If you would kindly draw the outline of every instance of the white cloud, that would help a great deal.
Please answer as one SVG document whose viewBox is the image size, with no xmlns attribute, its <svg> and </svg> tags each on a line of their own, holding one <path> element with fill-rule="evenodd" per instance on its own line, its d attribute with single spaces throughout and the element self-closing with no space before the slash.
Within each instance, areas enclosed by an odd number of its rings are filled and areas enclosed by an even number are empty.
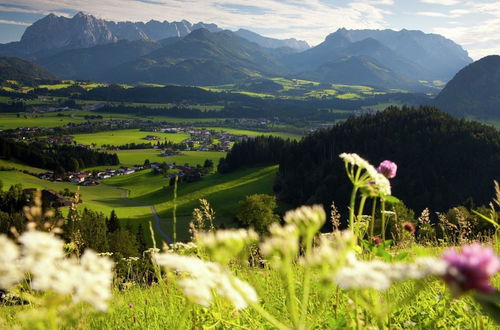
<svg viewBox="0 0 500 330">
<path fill-rule="evenodd" d="M 0 4 L 0 12 L 9 12 L 20 13 L 37 14 L 41 14 L 46 15 L 50 13 L 53 13 L 59 16 L 62 16 L 69 17 L 70 15 L 66 13 L 61 12 L 57 10 L 45 10 L 26 8 L 13 7 L 7 6 Z"/>
<path fill-rule="evenodd" d="M 475 25 L 471 26 L 457 26 L 451 27 L 435 28 L 433 32 L 441 34 L 457 42 L 469 51 L 469 55 L 474 59 L 478 59 L 487 55 L 496 54 L 500 54 L 500 34 L 494 32 L 496 31 L 500 31 L 500 17 L 479 22 Z"/>
<path fill-rule="evenodd" d="M 16 0 L 16 5 L 29 7 L 36 11 L 45 11 L 52 8 L 80 10 L 101 18 L 118 21 L 128 20 L 133 21 L 166 20 L 170 21 L 184 19 L 193 22 L 203 21 L 217 24 L 224 28 L 235 29 L 242 27 L 256 30 L 263 29 L 267 31 L 274 30 L 283 32 L 268 33 L 269 36 L 283 38 L 293 37 L 306 40 L 312 44 L 320 43 L 326 35 L 341 27 L 352 28 L 384 28 L 387 24 L 384 18 L 389 12 L 376 6 L 381 5 L 393 5 L 395 0 L 357 0 L 350 3 L 334 4 L 330 1 L 315 0 L 301 1 L 261 0 L 250 5 L 259 8 L 258 15 L 248 15 L 248 11 L 236 10 L 239 6 L 249 6 L 249 0 L 158 0 L 150 1 L 118 0 Z M 224 9 L 224 5 L 231 5 L 232 11 Z"/>
<path fill-rule="evenodd" d="M 32 24 L 30 23 L 23 22 L 11 20 L 0 19 L 0 24 L 18 25 L 25 26 L 29 26 Z"/>
<path fill-rule="evenodd" d="M 421 3 L 432 4 L 434 4 L 446 6 L 451 6 L 456 5 L 461 3 L 463 1 L 455 0 L 420 0 Z"/>
<path fill-rule="evenodd" d="M 417 12 L 416 15 L 424 16 L 435 17 L 445 17 L 447 18 L 451 16 L 443 13 L 437 12 Z"/>
</svg>

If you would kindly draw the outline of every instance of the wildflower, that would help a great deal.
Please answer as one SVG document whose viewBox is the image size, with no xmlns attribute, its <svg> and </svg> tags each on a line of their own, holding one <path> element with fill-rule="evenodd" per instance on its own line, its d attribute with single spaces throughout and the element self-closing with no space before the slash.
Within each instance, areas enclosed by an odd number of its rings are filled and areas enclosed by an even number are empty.
<svg viewBox="0 0 500 330">
<path fill-rule="evenodd" d="M 23 275 L 21 271 L 17 268 L 17 261 L 19 254 L 19 250 L 17 245 L 10 240 L 4 235 L 0 235 L 0 289 L 9 289 L 13 285 L 22 279 Z"/>
<path fill-rule="evenodd" d="M 495 290 L 488 279 L 500 271 L 500 261 L 498 257 L 491 247 L 484 247 L 477 243 L 470 245 L 462 246 L 460 253 L 454 249 L 449 249 L 442 254 L 442 259 L 447 262 L 449 266 L 444 279 L 451 289 L 454 295 L 458 296 L 469 290 L 476 290 L 480 292 L 488 294 L 493 293 Z"/>
<path fill-rule="evenodd" d="M 319 231 L 325 222 L 326 216 L 324 209 L 321 205 L 314 205 L 312 206 L 303 206 L 292 211 L 288 211 L 285 215 L 284 219 L 287 224 L 291 224 L 295 225 L 303 236 L 311 236 L 310 234 L 314 235 L 318 231 Z"/>
<path fill-rule="evenodd" d="M 397 172 L 397 165 L 393 162 L 389 160 L 384 160 L 384 161 L 380 163 L 379 167 L 377 169 L 378 172 L 382 174 L 387 178 L 391 179 L 395 177 Z"/>
<path fill-rule="evenodd" d="M 196 241 L 199 246 L 205 249 L 211 258 L 216 261 L 225 264 L 235 257 L 240 256 L 248 245 L 257 241 L 258 239 L 258 235 L 254 230 L 236 229 L 230 230 L 221 230 L 214 232 L 199 232 L 196 236 Z"/>
<path fill-rule="evenodd" d="M 406 221 L 408 222 L 404 222 L 403 225 L 404 230 L 405 230 L 410 233 L 412 234 L 415 233 L 415 225 L 414 227 L 413 223 Z"/>
<path fill-rule="evenodd" d="M 372 243 L 376 245 L 378 245 L 382 243 L 383 242 L 381 238 L 378 236 L 376 236 L 372 238 Z"/>
<path fill-rule="evenodd" d="M 370 163 L 354 153 L 342 153 L 340 156 L 344 161 L 346 168 L 347 174 L 354 186 L 360 188 L 363 193 L 364 194 L 370 197 L 375 197 L 381 195 L 391 195 L 391 188 L 390 183 L 387 177 L 377 171 Z M 356 172 L 354 169 L 355 165 L 358 169 Z"/>
<path fill-rule="evenodd" d="M 206 307 L 210 306 L 213 299 L 213 290 L 219 295 L 225 297 L 230 300 L 237 309 L 242 309 L 248 307 L 248 301 L 253 302 L 257 302 L 258 298 L 254 289 L 247 283 L 242 281 L 230 274 L 217 263 L 209 262 L 204 261 L 196 257 L 178 255 L 173 253 L 156 254 L 154 257 L 157 264 L 171 270 L 188 275 L 188 277 L 178 281 L 185 295 L 196 303 Z"/>
<path fill-rule="evenodd" d="M 90 250 L 86 250 L 80 260 L 80 274 L 76 277 L 78 280 L 78 284 L 75 288 L 75 292 L 72 299 L 77 302 L 81 301 L 86 302 L 92 305 L 97 309 L 103 311 L 107 310 L 107 302 L 111 297 L 111 290 L 113 279 L 113 263 L 108 257 L 100 257 L 94 252 Z"/>
<path fill-rule="evenodd" d="M 377 260 L 369 261 L 358 261 L 352 252 L 347 258 L 348 262 L 346 266 L 339 270 L 335 278 L 338 285 L 344 289 L 364 289 L 369 288 L 381 291 L 385 291 L 396 281 L 401 281 L 409 279 L 420 279 L 429 276 L 443 276 L 446 272 L 447 264 L 440 259 L 432 258 L 418 258 L 412 263 L 388 263 Z"/>
<path fill-rule="evenodd" d="M 351 231 L 343 231 L 341 232 L 337 232 L 327 235 L 321 235 L 317 246 L 313 248 L 312 252 L 301 259 L 301 263 L 307 267 L 311 267 L 319 277 L 320 283 L 327 287 L 333 284 L 333 276 L 347 261 L 350 252 L 356 243 L 356 239 Z"/>
<path fill-rule="evenodd" d="M 192 252 L 196 250 L 197 249 L 197 245 L 195 243 L 191 242 L 186 243 L 180 242 L 175 242 L 177 243 L 170 244 L 169 247 L 172 250 L 178 252 Z"/>
<path fill-rule="evenodd" d="M 289 259 L 296 256 L 298 252 L 299 240 L 299 231 L 296 225 L 292 224 L 289 224 L 282 226 L 274 222 L 269 228 L 271 236 L 265 239 L 260 245 L 260 249 L 263 255 L 267 257 L 271 263 L 271 266 L 279 270 L 285 263 L 285 259 Z"/>
</svg>

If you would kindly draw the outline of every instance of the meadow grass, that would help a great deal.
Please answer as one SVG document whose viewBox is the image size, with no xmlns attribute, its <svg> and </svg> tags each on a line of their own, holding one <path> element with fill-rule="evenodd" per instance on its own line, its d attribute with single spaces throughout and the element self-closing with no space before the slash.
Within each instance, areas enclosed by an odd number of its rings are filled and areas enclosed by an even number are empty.
<svg viewBox="0 0 500 330">
<path fill-rule="evenodd" d="M 18 119 L 17 114 L 9 113 L 0 113 L 0 129 L 6 130 L 7 129 L 14 129 L 24 127 L 31 127 L 50 128 L 54 127 L 63 126 L 69 123 L 80 123 L 86 120 L 82 117 L 58 117 L 56 113 L 44 114 L 27 114 L 25 119 L 25 114 L 21 114 Z"/>
<path fill-rule="evenodd" d="M 202 127 L 211 130 L 220 131 L 224 131 L 228 133 L 237 135 L 258 136 L 268 136 L 270 135 L 283 138 L 284 139 L 299 140 L 302 136 L 298 134 L 289 133 L 285 132 L 273 131 L 268 132 L 248 130 L 244 129 L 237 129 L 222 127 Z"/>
<path fill-rule="evenodd" d="M 367 311 L 380 308 L 389 312 L 383 323 L 383 329 L 498 329 L 494 322 L 480 311 L 479 307 L 471 298 L 452 299 L 447 289 L 438 278 L 422 282 L 410 281 L 394 284 L 387 292 L 367 291 L 363 293 L 368 301 L 358 300 L 356 305 L 352 299 L 354 293 L 334 288 L 324 289 L 317 274 L 312 274 L 310 304 L 306 317 L 307 323 L 313 328 L 321 329 L 356 328 L 355 314 L 358 313 L 358 328 L 372 328 L 380 329 L 373 314 Z M 111 303 L 107 312 L 93 312 L 85 305 L 78 305 L 70 311 L 61 310 L 62 321 L 66 323 L 66 327 L 86 329 L 270 329 L 274 328 L 264 318 L 251 307 L 239 311 L 226 299 L 216 297 L 209 308 L 191 303 L 184 295 L 172 276 L 168 276 L 165 282 L 146 286 L 131 282 L 126 286 L 114 289 Z M 234 274 L 254 287 L 259 298 L 259 305 L 289 327 L 292 323 L 285 298 L 285 288 L 282 283 L 282 274 L 267 267 L 253 267 L 237 262 L 230 267 Z M 12 328 L 23 325 L 22 315 L 39 309 L 43 313 L 45 307 L 32 304 L 24 306 L 1 306 L 0 326 L 4 328 Z M 293 276 L 298 279 L 303 276 L 302 269 L 298 265 L 293 268 Z M 367 302 L 378 302 L 379 306 L 366 306 Z M 498 275 L 493 282 L 497 287 L 500 281 Z M 300 285 L 297 290 L 299 296 L 303 289 Z M 413 257 L 412 248 L 406 250 Z M 71 315 L 79 315 L 75 320 Z"/>
<path fill-rule="evenodd" d="M 120 165 L 112 166 L 98 166 L 85 169 L 88 170 L 99 170 L 111 168 L 118 168 L 121 166 L 127 166 L 142 165 L 147 158 L 151 162 L 163 163 L 181 165 L 189 164 L 190 166 L 203 165 L 206 159 L 208 159 L 213 161 L 216 166 L 220 158 L 225 157 L 226 153 L 224 152 L 198 151 L 183 151 L 178 155 L 165 157 L 160 149 L 137 149 L 135 150 L 128 150 L 110 151 L 110 153 L 116 153 L 118 156 L 120 161 Z"/>
<path fill-rule="evenodd" d="M 90 145 L 94 143 L 98 146 L 106 145 L 121 145 L 133 143 L 139 144 L 140 143 L 156 143 L 156 141 L 148 141 L 143 138 L 149 135 L 152 135 L 160 137 L 162 143 L 166 140 L 176 143 L 180 142 L 190 137 L 190 135 L 185 133 L 167 133 L 155 132 L 141 131 L 138 129 L 126 129 L 124 130 L 117 130 L 93 133 L 77 134 L 73 135 L 75 141 L 80 144 Z"/>
<path fill-rule="evenodd" d="M 25 171 L 31 173 L 37 174 L 46 172 L 46 170 L 26 165 L 22 163 L 12 159 L 8 160 L 2 159 L 0 157 L 0 168 L 9 169 L 14 169 L 18 171 Z"/>
</svg>

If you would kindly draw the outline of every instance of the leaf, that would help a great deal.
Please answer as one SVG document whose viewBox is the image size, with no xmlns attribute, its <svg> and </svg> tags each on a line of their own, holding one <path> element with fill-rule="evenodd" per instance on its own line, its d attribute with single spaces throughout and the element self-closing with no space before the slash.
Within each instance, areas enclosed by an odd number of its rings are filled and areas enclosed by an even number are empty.
<svg viewBox="0 0 500 330">
<path fill-rule="evenodd" d="M 387 202 L 392 204 L 396 204 L 401 203 L 401 200 L 391 195 L 382 195 L 381 198 Z"/>
<path fill-rule="evenodd" d="M 494 294 L 485 294 L 475 293 L 473 296 L 475 300 L 479 303 L 483 311 L 492 319 L 498 324 L 500 324 L 500 294 L 497 290 Z"/>
<path fill-rule="evenodd" d="M 475 210 L 472 210 L 473 214 L 474 213 L 483 219 L 487 221 L 492 224 L 495 228 L 496 229 L 500 229 L 500 225 L 495 222 L 491 219 L 480 213 Z"/>
<path fill-rule="evenodd" d="M 401 261 L 408 257 L 409 255 L 409 253 L 407 252 L 402 252 L 404 253 L 399 253 L 395 258 L 395 260 L 400 261 Z"/>
</svg>

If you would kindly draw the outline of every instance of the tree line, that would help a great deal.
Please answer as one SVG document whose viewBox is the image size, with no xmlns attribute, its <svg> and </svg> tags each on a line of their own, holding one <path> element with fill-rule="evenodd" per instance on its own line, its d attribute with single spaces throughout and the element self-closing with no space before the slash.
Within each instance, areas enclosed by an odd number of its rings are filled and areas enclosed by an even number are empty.
<svg viewBox="0 0 500 330">
<path fill-rule="evenodd" d="M 26 143 L 0 137 L 0 157 L 8 159 L 12 158 L 19 160 L 28 165 L 53 171 L 60 174 L 69 171 L 77 171 L 85 168 L 106 165 L 119 165 L 119 160 L 117 155 L 92 150 L 81 146 L 50 144 L 39 142 Z"/>
<path fill-rule="evenodd" d="M 456 119 L 434 108 L 425 106 L 417 109 L 408 107 L 391 107 L 377 114 L 354 117 L 328 130 L 320 130 L 304 138 L 299 142 L 285 142 L 263 143 L 262 139 L 254 139 L 236 145 L 219 166 L 221 173 L 243 166 L 263 164 L 279 164 L 279 170 L 274 189 L 279 199 L 293 206 L 316 203 L 329 205 L 334 201 L 336 205 L 347 206 L 351 185 L 345 174 L 344 165 L 338 155 L 343 152 L 356 152 L 376 166 L 386 158 L 398 163 L 398 176 L 392 180 L 393 194 L 404 201 L 412 209 L 418 212 L 428 207 L 434 210 L 446 210 L 454 206 L 466 203 L 487 204 L 494 194 L 493 180 L 497 179 L 500 166 L 500 132 L 492 127 L 475 122 Z"/>
</svg>

